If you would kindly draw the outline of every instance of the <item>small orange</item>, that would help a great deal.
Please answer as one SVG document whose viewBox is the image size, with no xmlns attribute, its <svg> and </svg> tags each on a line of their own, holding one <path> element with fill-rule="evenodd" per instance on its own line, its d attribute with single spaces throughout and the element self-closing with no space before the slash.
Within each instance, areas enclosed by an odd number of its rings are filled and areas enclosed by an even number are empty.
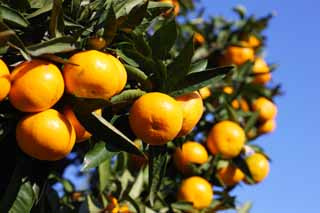
<svg viewBox="0 0 320 213">
<path fill-rule="evenodd" d="M 203 113 L 204 108 L 202 99 L 199 93 L 197 92 L 192 92 L 187 94 L 180 96 L 176 98 L 176 101 L 181 104 L 183 112 L 183 122 L 182 127 L 178 135 L 178 137 L 187 135 L 187 134 L 191 132 L 195 125 L 197 124 L 201 117 Z"/>
<path fill-rule="evenodd" d="M 223 86 L 223 92 L 230 95 L 234 92 L 233 87 L 229 86 L 225 86 L 224 88 Z"/>
<path fill-rule="evenodd" d="M 227 65 L 234 64 L 238 66 L 242 65 L 243 64 L 247 61 L 253 61 L 254 59 L 254 51 L 252 48 L 235 46 L 230 46 L 226 48 L 224 55 L 224 60 L 223 60 L 225 64 L 222 65 Z"/>
<path fill-rule="evenodd" d="M 1 84 L 0 91 L 0 101 L 2 101 L 9 93 L 11 87 L 10 78 L 10 73 L 8 68 L 6 64 L 0 58 L 0 86 Z"/>
<path fill-rule="evenodd" d="M 205 179 L 201 177 L 195 176 L 183 180 L 178 192 L 178 200 L 182 200 L 191 202 L 193 203 L 193 207 L 197 209 L 201 209 L 209 207 L 213 198 L 213 192 L 212 185 Z"/>
<path fill-rule="evenodd" d="M 32 59 L 34 60 L 24 62 L 15 68 L 11 74 L 11 89 L 9 95 L 9 99 L 12 105 L 16 108 L 21 111 L 28 112 L 37 112 L 45 110 L 50 108 L 60 99 L 63 94 L 64 90 L 64 81 L 60 71 L 57 66 L 49 62 L 42 60 L 36 59 Z"/>
<path fill-rule="evenodd" d="M 176 17 L 179 13 L 180 11 L 180 5 L 178 1 L 179 0 L 159 0 L 162 2 L 168 3 L 173 5 L 173 9 L 171 9 L 165 13 L 165 16 L 169 16 L 173 11 L 173 13 Z"/>
<path fill-rule="evenodd" d="M 219 169 L 217 173 L 218 178 L 227 186 L 232 186 L 238 183 L 243 180 L 245 176 L 241 170 L 235 166 L 229 163 L 228 165 L 224 167 Z"/>
<path fill-rule="evenodd" d="M 254 74 L 257 74 L 254 77 L 253 83 L 260 84 L 264 84 L 268 83 L 271 79 L 271 76 L 270 69 L 266 62 L 262 58 L 258 57 L 255 61 L 252 70 Z"/>
<path fill-rule="evenodd" d="M 130 213 L 129 207 L 125 204 L 119 204 L 117 199 L 116 198 L 112 196 L 108 196 L 108 199 L 109 203 L 106 208 L 107 212 L 114 213 Z"/>
<path fill-rule="evenodd" d="M 87 43 L 90 49 L 91 48 L 97 50 L 101 50 L 105 48 L 107 45 L 107 43 L 105 39 L 101 37 L 97 36 L 93 36 L 95 37 L 91 37 L 88 39 L 88 43 Z"/>
<path fill-rule="evenodd" d="M 274 131 L 276 127 L 276 122 L 273 118 L 272 120 L 268 120 L 262 123 L 258 128 L 258 130 L 260 134 L 264 134 L 269 133 Z"/>
<path fill-rule="evenodd" d="M 245 144 L 246 138 L 244 130 L 236 123 L 232 121 L 225 120 L 218 123 L 214 125 L 209 134 L 207 140 L 207 145 L 209 150 L 213 155 L 220 154 L 225 158 L 229 159 L 235 157 L 240 154 L 241 150 Z"/>
<path fill-rule="evenodd" d="M 127 74 L 125 69 L 122 63 L 116 58 L 112 55 L 95 50 L 90 50 L 86 51 L 79 52 L 70 57 L 69 61 L 75 64 L 66 64 L 63 69 L 63 74 L 65 81 L 67 92 L 76 96 L 84 98 L 89 98 L 108 99 L 123 90 L 127 80 Z"/>
<path fill-rule="evenodd" d="M 249 112 L 249 106 L 246 100 L 242 98 L 241 97 L 240 101 L 236 99 L 235 99 L 231 102 L 231 106 L 235 109 L 240 109 L 245 112 Z"/>
<path fill-rule="evenodd" d="M 251 35 L 247 37 L 247 39 L 242 40 L 241 43 L 243 46 L 253 48 L 257 48 L 261 45 L 261 41 L 255 36 L 253 35 Z"/>
<path fill-rule="evenodd" d="M 66 118 L 61 114 L 57 111 L 53 109 L 49 109 L 44 111 L 32 114 L 25 117 L 19 122 L 16 128 L 16 137 L 18 145 L 22 151 L 31 156 L 37 159 L 41 160 L 45 160 L 52 161 L 61 159 L 68 155 L 72 149 L 74 145 L 75 141 L 75 132 L 72 126 Z"/>
<path fill-rule="evenodd" d="M 82 142 L 87 140 L 91 137 L 91 133 L 88 132 L 81 124 L 74 113 L 72 107 L 68 105 L 64 107 L 63 112 L 64 116 L 67 118 L 74 128 L 75 129 L 76 137 L 76 142 Z M 99 109 L 95 111 L 98 115 L 100 115 L 102 114 L 102 110 L 100 109 Z"/>
<path fill-rule="evenodd" d="M 208 154 L 204 146 L 197 142 L 191 141 L 187 141 L 187 142 L 183 144 L 181 150 L 180 148 L 176 148 L 173 158 L 176 166 L 182 173 L 188 173 L 189 171 L 188 165 L 192 163 L 201 164 L 205 164 L 208 160 Z"/>
<path fill-rule="evenodd" d="M 252 107 L 254 111 L 258 111 L 259 113 L 259 119 L 262 121 L 271 120 L 275 118 L 277 114 L 277 108 L 275 104 L 266 98 L 264 97 L 260 97 L 253 102 Z"/>
<path fill-rule="evenodd" d="M 270 169 L 269 161 L 267 159 L 263 154 L 258 153 L 254 153 L 245 159 L 246 162 L 253 179 L 256 183 L 260 182 L 266 178 L 269 173 Z"/>
<path fill-rule="evenodd" d="M 211 91 L 209 87 L 204 87 L 200 89 L 199 88 L 199 93 L 203 100 L 204 100 L 209 97 L 211 96 Z"/>
<path fill-rule="evenodd" d="M 199 33 L 196 32 L 194 35 L 194 43 L 200 45 L 204 44 L 205 43 L 205 39 L 203 35 Z"/>
<path fill-rule="evenodd" d="M 129 116 L 129 120 L 130 126 L 136 136 L 143 140 L 146 143 L 153 145 L 162 145 L 170 141 L 176 137 L 180 131 L 182 127 L 183 117 L 183 113 L 181 105 L 176 100 L 169 96 L 165 94 L 157 92 L 152 92 L 143 95 L 135 101 L 131 108 Z"/>
</svg>

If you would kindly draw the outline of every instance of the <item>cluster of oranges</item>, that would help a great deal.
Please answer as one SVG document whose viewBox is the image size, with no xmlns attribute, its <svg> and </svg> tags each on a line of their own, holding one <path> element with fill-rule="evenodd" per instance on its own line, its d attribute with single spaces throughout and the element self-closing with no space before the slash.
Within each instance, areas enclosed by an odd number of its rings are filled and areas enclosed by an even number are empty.
<svg viewBox="0 0 320 213">
<path fill-rule="evenodd" d="M 108 99 L 123 90 L 127 80 L 127 73 L 122 63 L 115 57 L 109 54 L 93 50 L 77 52 L 69 58 L 68 63 L 63 66 L 62 71 L 54 64 L 48 61 L 37 59 L 23 62 L 14 68 L 12 72 L 10 73 L 5 63 L 0 60 L 0 74 L 1 88 L 1 100 L 8 96 L 10 102 L 16 109 L 27 114 L 18 123 L 16 129 L 16 138 L 18 145 L 23 152 L 39 160 L 58 160 L 69 154 L 76 142 L 80 142 L 88 139 L 91 135 L 84 128 L 77 119 L 73 111 L 72 106 L 66 105 L 59 111 L 54 108 L 56 104 L 62 97 L 65 92 L 77 97 L 86 98 L 91 98 Z M 101 109 L 96 112 L 101 114 Z"/>
</svg>

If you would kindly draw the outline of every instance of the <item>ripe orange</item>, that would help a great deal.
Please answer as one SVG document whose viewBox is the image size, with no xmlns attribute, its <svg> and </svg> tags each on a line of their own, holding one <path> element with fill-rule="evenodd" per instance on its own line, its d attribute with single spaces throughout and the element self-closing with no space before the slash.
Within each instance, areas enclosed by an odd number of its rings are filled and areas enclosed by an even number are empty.
<svg viewBox="0 0 320 213">
<path fill-rule="evenodd" d="M 178 135 L 178 137 L 187 135 L 190 131 L 191 132 L 195 125 L 197 124 L 201 117 L 203 113 L 204 108 L 202 99 L 199 93 L 197 92 L 192 92 L 187 94 L 180 96 L 176 98 L 176 101 L 181 104 L 183 112 L 183 122 L 182 127 Z"/>
<path fill-rule="evenodd" d="M 204 44 L 205 40 L 205 39 L 202 34 L 196 32 L 194 35 L 194 43 L 200 45 Z"/>
<path fill-rule="evenodd" d="M 183 144 L 181 149 L 177 147 L 173 157 L 176 167 L 183 173 L 188 173 L 189 171 L 188 164 L 194 163 L 199 164 L 203 164 L 207 162 L 208 160 L 208 154 L 205 148 L 199 143 L 192 141 L 187 141 L 187 142 Z"/>
<path fill-rule="evenodd" d="M 227 186 L 232 186 L 238 183 L 243 180 L 245 176 L 241 170 L 235 166 L 229 163 L 228 165 L 224 167 L 219 169 L 217 173 L 217 175 L 223 183 Z"/>
<path fill-rule="evenodd" d="M 75 129 L 76 137 L 76 142 L 82 142 L 87 140 L 91 137 L 91 133 L 88 132 L 81 124 L 74 113 L 73 110 L 71 106 L 68 105 L 64 107 L 63 112 L 64 116 L 67 118 L 74 128 Z M 102 113 L 101 109 L 99 109 L 95 111 L 98 115 L 101 115 Z"/>
<path fill-rule="evenodd" d="M 274 131 L 276 127 L 276 122 L 273 118 L 272 120 L 268 120 L 262 123 L 258 128 L 259 133 L 262 134 L 269 133 Z"/>
<path fill-rule="evenodd" d="M 45 110 L 50 108 L 60 99 L 63 94 L 64 90 L 64 81 L 60 71 L 55 65 L 49 62 L 43 60 L 35 59 L 33 60 L 24 62 L 15 68 L 11 74 L 11 83 L 12 81 L 11 89 L 9 94 L 9 98 L 12 105 L 16 108 L 21 111 L 28 112 L 37 112 Z"/>
<path fill-rule="evenodd" d="M 193 203 L 193 207 L 197 209 L 201 209 L 209 207 L 211 203 L 213 196 L 213 192 L 212 185 L 205 179 L 201 177 L 195 176 L 183 180 L 178 192 L 178 200 L 182 200 L 191 202 Z"/>
<path fill-rule="evenodd" d="M 235 109 L 239 109 L 239 107 L 242 111 L 246 112 L 249 112 L 250 108 L 249 110 L 249 106 L 246 100 L 242 98 L 241 97 L 240 101 L 236 99 L 235 99 L 231 102 L 231 106 Z"/>
<path fill-rule="evenodd" d="M 31 156 L 37 159 L 41 160 L 45 160 L 52 161 L 61 159 L 70 153 L 74 145 L 75 141 L 75 132 L 72 126 L 66 118 L 61 114 L 57 111 L 53 109 L 50 109 L 37 113 L 32 114 L 25 117 L 19 122 L 16 128 L 16 137 L 18 145 L 22 151 Z"/>
<path fill-rule="evenodd" d="M 207 145 L 209 150 L 213 155 L 220 154 L 225 158 L 229 159 L 235 157 L 240 154 L 241 150 L 245 144 L 246 138 L 244 130 L 236 123 L 231 121 L 226 120 L 218 123 L 214 125 L 209 134 L 207 140 Z"/>
<path fill-rule="evenodd" d="M 115 197 L 111 196 L 109 196 L 108 199 L 109 203 L 107 207 L 106 208 L 107 212 L 114 213 L 130 213 L 129 207 L 125 204 L 119 204 L 117 199 Z"/>
<path fill-rule="evenodd" d="M 0 91 L 0 101 L 2 101 L 9 93 L 11 87 L 10 78 L 10 73 L 8 68 L 6 64 L 0 58 L 0 86 L 1 84 Z"/>
<path fill-rule="evenodd" d="M 223 86 L 223 92 L 230 95 L 231 94 L 234 92 L 233 87 L 229 86 L 225 86 L 224 88 Z"/>
<path fill-rule="evenodd" d="M 180 10 L 180 5 L 178 1 L 179 0 L 159 0 L 162 2 L 168 3 L 173 5 L 173 9 L 171 9 L 165 13 L 165 16 L 169 16 L 171 13 L 172 11 L 174 15 L 177 16 L 179 14 Z"/>
<path fill-rule="evenodd" d="M 275 118 L 277 114 L 277 108 L 275 104 L 266 98 L 264 97 L 260 97 L 253 102 L 252 107 L 254 111 L 258 111 L 259 113 L 259 119 L 262 121 L 271 120 Z"/>
<path fill-rule="evenodd" d="M 177 136 L 181 129 L 183 120 L 183 113 L 181 105 L 176 100 L 169 96 L 165 94 L 157 92 L 153 92 L 145 94 L 135 101 L 131 108 L 129 116 L 129 120 L 130 126 L 136 136 L 143 140 L 146 143 L 153 145 L 162 145 L 173 139 Z"/>
<path fill-rule="evenodd" d="M 242 65 L 243 64 L 247 61 L 253 61 L 254 59 L 254 51 L 252 48 L 235 46 L 231 46 L 227 47 L 224 54 L 224 58 L 223 63 L 226 63 L 223 65 L 227 65 L 234 64 L 238 66 Z"/>
<path fill-rule="evenodd" d="M 63 74 L 65 81 L 67 92 L 76 96 L 86 98 L 91 98 L 108 99 L 123 90 L 127 80 L 127 74 L 125 69 L 122 63 L 116 58 L 112 55 L 94 50 L 85 51 L 79 52 L 70 57 L 69 61 L 75 64 L 66 64 L 63 70 Z"/>
<path fill-rule="evenodd" d="M 91 48 L 97 50 L 99 50 L 104 49 L 107 45 L 107 43 L 105 39 L 101 37 L 95 36 L 96 37 L 91 37 L 88 39 L 88 43 L 87 43 L 90 49 Z"/>
<path fill-rule="evenodd" d="M 255 48 L 259 47 L 261 45 L 261 41 L 255 36 L 253 35 L 248 36 L 246 39 L 244 37 L 243 40 L 241 42 L 242 45 L 246 47 Z"/>
<path fill-rule="evenodd" d="M 246 162 L 253 179 L 256 183 L 260 182 L 266 178 L 269 173 L 270 169 L 270 167 L 269 162 L 265 156 L 259 153 L 254 153 L 245 159 Z"/>
<path fill-rule="evenodd" d="M 200 89 L 199 88 L 199 93 L 203 100 L 204 100 L 209 97 L 211 96 L 211 91 L 209 87 L 204 87 Z"/>
<path fill-rule="evenodd" d="M 261 58 L 257 58 L 254 63 L 252 70 L 254 74 L 257 74 L 254 77 L 253 83 L 260 84 L 264 84 L 268 83 L 271 79 L 271 76 L 270 69 L 265 61 Z"/>
</svg>

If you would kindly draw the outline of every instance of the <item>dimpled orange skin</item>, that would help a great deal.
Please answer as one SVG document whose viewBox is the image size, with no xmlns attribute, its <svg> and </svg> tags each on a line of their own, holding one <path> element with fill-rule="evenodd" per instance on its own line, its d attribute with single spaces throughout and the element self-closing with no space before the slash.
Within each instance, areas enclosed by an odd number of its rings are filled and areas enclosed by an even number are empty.
<svg viewBox="0 0 320 213">
<path fill-rule="evenodd" d="M 61 114 L 57 111 L 53 109 L 49 109 L 38 113 L 31 114 L 23 118 L 18 124 L 16 128 L 16 137 L 18 145 L 23 152 L 30 156 L 40 160 L 44 160 L 53 161 L 61 159 L 68 155 L 71 151 L 74 145 L 75 141 L 75 132 L 72 126 L 66 118 Z"/>
<path fill-rule="evenodd" d="M 261 58 L 257 58 L 255 61 L 255 62 L 252 69 L 253 73 L 258 75 L 253 76 L 255 77 L 254 78 L 253 83 L 260 84 L 264 84 L 268 83 L 271 79 L 271 76 L 270 69 L 265 61 Z"/>
<path fill-rule="evenodd" d="M 0 92 L 0 101 L 2 101 L 9 93 L 11 87 L 10 78 L 10 73 L 8 68 L 6 64 L 0 59 Z"/>
<path fill-rule="evenodd" d="M 270 169 L 270 167 L 269 162 L 265 156 L 259 153 L 254 153 L 245 159 L 246 162 L 252 176 L 253 180 L 257 183 L 261 182 L 262 181 L 268 176 Z"/>
<path fill-rule="evenodd" d="M 258 111 L 259 113 L 259 119 L 260 121 L 264 121 L 271 120 L 275 118 L 277 114 L 277 108 L 275 104 L 266 98 L 264 97 L 260 97 L 253 102 L 252 107 L 254 111 Z"/>
<path fill-rule="evenodd" d="M 188 201 L 193 203 L 193 207 L 197 209 L 201 209 L 209 207 L 211 203 L 213 197 L 213 193 L 212 186 L 207 180 L 201 177 L 195 176 L 183 180 L 178 192 L 178 200 Z"/>
<path fill-rule="evenodd" d="M 127 79 L 127 74 L 124 67 L 118 59 L 111 55 L 95 50 L 90 50 L 86 51 L 79 52 L 70 57 L 69 61 L 78 65 L 68 64 L 64 65 L 63 74 L 65 80 L 66 88 L 67 92 L 76 96 L 84 98 L 89 98 L 108 99 L 121 91 L 124 87 L 126 83 Z"/>
<path fill-rule="evenodd" d="M 165 94 L 157 92 L 152 92 L 143 95 L 134 102 L 130 111 L 129 118 L 130 127 L 137 137 L 143 140 L 143 142 L 153 145 L 162 145 L 175 138 L 178 134 L 182 127 L 183 115 L 181 104 L 171 97 Z"/>
<path fill-rule="evenodd" d="M 218 123 L 214 125 L 209 134 L 207 140 L 207 146 L 209 150 L 213 155 L 220 154 L 221 154 L 223 158 L 228 159 L 235 157 L 240 154 L 241 150 L 245 144 L 246 138 L 244 130 L 236 123 L 231 121 L 226 120 Z"/>
<path fill-rule="evenodd" d="M 64 90 L 64 81 L 60 71 L 57 66 L 49 62 L 42 60 L 36 59 L 32 59 L 34 60 L 24 62 L 15 68 L 11 74 L 11 89 L 9 95 L 9 99 L 12 105 L 19 110 L 25 112 L 39 112 L 50 108 L 60 99 L 63 94 Z"/>
<path fill-rule="evenodd" d="M 240 101 L 236 99 L 231 102 L 231 106 L 235 109 L 239 109 L 239 107 L 242 111 L 246 112 L 249 112 L 250 108 L 249 110 L 249 106 L 246 100 L 242 98 L 241 97 Z"/>
<path fill-rule="evenodd" d="M 188 164 L 193 163 L 199 164 L 203 164 L 207 162 L 208 160 L 208 154 L 204 146 L 199 143 L 192 141 L 187 141 L 187 142 L 183 144 L 181 150 L 180 148 L 176 148 L 173 158 L 176 166 L 182 173 L 189 173 L 189 171 Z"/>
<path fill-rule="evenodd" d="M 274 131 L 276 127 L 276 122 L 273 118 L 272 120 L 268 120 L 261 124 L 258 128 L 258 132 L 262 134 L 264 134 L 269 133 Z"/>
<path fill-rule="evenodd" d="M 204 110 L 202 98 L 198 92 L 193 92 L 178 97 L 176 98 L 177 102 L 181 104 L 183 111 L 183 122 L 182 127 L 178 135 L 178 137 L 184 136 L 191 132 L 194 127 L 198 122 L 200 119 L 202 115 Z"/>
<path fill-rule="evenodd" d="M 226 48 L 224 56 L 223 65 L 227 65 L 234 64 L 238 66 L 242 65 L 243 64 L 247 61 L 249 60 L 252 61 L 254 60 L 254 51 L 252 48 L 235 46 L 230 46 Z"/>
<path fill-rule="evenodd" d="M 217 174 L 221 181 L 227 186 L 232 186 L 238 183 L 243 180 L 245 176 L 241 170 L 235 166 L 231 164 L 228 164 L 228 166 L 221 168 L 218 170 Z"/>
<path fill-rule="evenodd" d="M 68 105 L 63 108 L 63 113 L 66 118 L 67 118 L 74 128 L 75 129 L 76 137 L 76 141 L 77 143 L 82 142 L 87 140 L 92 136 L 81 124 L 74 113 L 73 110 L 71 106 Z M 95 111 L 98 115 L 101 115 L 102 113 L 101 109 L 99 109 Z"/>
</svg>

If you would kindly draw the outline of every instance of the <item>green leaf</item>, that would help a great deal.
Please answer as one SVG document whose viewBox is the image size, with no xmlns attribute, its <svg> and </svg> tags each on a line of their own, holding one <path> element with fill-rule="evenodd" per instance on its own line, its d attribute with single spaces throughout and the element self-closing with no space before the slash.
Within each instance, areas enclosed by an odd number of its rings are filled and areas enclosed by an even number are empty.
<svg viewBox="0 0 320 213">
<path fill-rule="evenodd" d="M 53 37 L 62 37 L 64 33 L 64 26 L 63 13 L 62 4 L 62 0 L 53 0 L 53 7 L 51 13 L 49 28 L 49 32 L 52 38 Z"/>
<path fill-rule="evenodd" d="M 255 183 L 252 177 L 252 175 L 246 162 L 244 158 L 240 156 L 237 157 L 232 159 L 232 162 L 245 174 L 246 178 L 246 180 L 250 183 Z"/>
<path fill-rule="evenodd" d="M 115 153 L 108 151 L 106 148 L 105 142 L 98 142 L 96 143 L 95 143 L 92 149 L 87 152 L 84 158 L 84 161 L 82 166 L 81 171 L 86 171 L 90 169 L 90 168 L 94 168 L 96 167 L 107 160 L 108 159 L 112 158 L 115 154 Z"/>
<path fill-rule="evenodd" d="M 237 113 L 233 107 L 232 107 L 228 104 L 226 104 L 226 108 L 228 113 L 229 120 L 233 121 L 237 123 L 239 123 L 239 115 L 238 117 Z"/>
<path fill-rule="evenodd" d="M 22 27 L 28 27 L 29 25 L 29 23 L 25 17 L 17 11 L 13 9 L 0 4 L 0 16 L 1 18 L 9 23 L 12 23 Z"/>
<path fill-rule="evenodd" d="M 246 12 L 247 12 L 245 7 L 241 5 L 239 5 L 235 7 L 234 6 L 233 11 L 234 11 L 238 14 L 241 19 L 244 19 L 246 14 Z"/>
<path fill-rule="evenodd" d="M 171 206 L 173 209 L 179 210 L 186 211 L 188 211 L 186 212 L 194 210 L 193 205 L 193 203 L 192 202 L 184 201 L 179 201 L 174 203 L 172 203 Z"/>
<path fill-rule="evenodd" d="M 154 58 L 163 59 L 167 58 L 168 54 L 168 53 L 174 44 L 176 40 L 177 36 L 177 26 L 175 20 L 173 20 L 168 23 L 164 24 L 161 28 L 154 33 L 152 37 L 150 37 L 149 42 L 150 46 L 152 50 L 152 54 Z"/>
<path fill-rule="evenodd" d="M 117 95 L 112 97 L 110 101 L 113 104 L 129 103 L 133 102 L 133 101 L 146 93 L 146 92 L 143 91 L 139 89 L 128 89 L 130 90 L 126 90 L 121 93 Z"/>
<path fill-rule="evenodd" d="M 128 78 L 136 81 L 141 84 L 141 87 L 146 90 L 148 90 L 148 91 L 152 89 L 152 85 L 151 81 L 147 75 L 140 69 L 136 67 L 129 65 L 125 64 L 124 66 L 125 66 L 128 76 Z"/>
<path fill-rule="evenodd" d="M 200 60 L 192 64 L 191 65 L 190 70 L 188 74 L 190 74 L 203 71 L 206 69 L 208 62 L 208 60 L 207 59 L 204 59 Z"/>
<path fill-rule="evenodd" d="M 259 114 L 258 112 L 254 112 L 254 114 L 253 112 L 247 121 L 244 128 L 245 132 L 248 133 L 256 123 L 258 119 Z"/>
<path fill-rule="evenodd" d="M 155 17 L 168 10 L 172 8 L 172 4 L 166 2 L 162 2 L 150 1 L 148 5 L 148 13 L 149 11 L 152 15 L 152 17 Z"/>
<path fill-rule="evenodd" d="M 39 9 L 30 14 L 26 15 L 26 18 L 29 19 L 33 18 L 42 14 L 45 13 L 50 12 L 48 11 L 52 10 L 53 6 L 53 1 L 49 1 L 45 0 L 45 3 L 41 6 L 38 7 Z M 35 2 L 40 2 L 37 0 L 35 0 Z"/>
<path fill-rule="evenodd" d="M 62 37 L 56 38 L 46 41 L 36 44 L 27 47 L 28 52 L 33 56 L 39 56 L 45 54 L 53 54 L 57 53 L 66 52 L 72 51 L 76 49 L 75 44 L 75 42 L 73 38 L 69 36 L 64 36 L 66 37 Z"/>
<path fill-rule="evenodd" d="M 214 85 L 216 83 L 221 82 L 227 73 L 231 71 L 233 67 L 229 66 L 225 66 L 227 67 L 221 67 L 210 69 L 200 72 L 192 73 L 188 75 L 187 76 L 184 81 L 180 82 L 177 86 L 170 91 L 170 95 L 175 97 L 178 96 L 186 94 L 193 91 L 199 90 L 199 89 L 209 85 L 210 84 Z"/>
<path fill-rule="evenodd" d="M 86 213 L 90 212 L 91 213 L 96 213 L 101 212 L 104 210 L 100 208 L 99 207 L 96 203 L 95 203 L 90 195 L 88 195 L 87 194 L 86 201 L 81 204 L 79 211 L 79 213 Z"/>
<path fill-rule="evenodd" d="M 155 201 L 156 195 L 159 190 L 161 183 L 163 177 L 166 171 L 167 161 L 167 156 L 166 147 L 165 145 L 163 146 L 150 146 L 149 169 L 149 199 L 151 206 L 153 206 Z"/>
<path fill-rule="evenodd" d="M 98 168 L 99 180 L 99 191 L 102 192 L 103 192 L 105 188 L 108 184 L 111 176 L 111 167 L 110 169 L 111 163 L 111 155 L 106 155 L 108 156 L 107 160 L 106 160 L 99 164 Z"/>
<path fill-rule="evenodd" d="M 143 190 L 144 179 L 143 178 L 143 169 L 140 169 L 138 176 L 137 176 L 133 185 L 130 190 L 129 195 L 132 199 L 137 199 L 140 195 Z"/>
<path fill-rule="evenodd" d="M 125 151 L 134 154 L 140 155 L 145 157 L 144 153 L 125 135 L 110 123 L 102 117 L 94 113 L 89 113 L 86 111 L 81 109 L 81 106 L 77 106 L 74 111 L 78 119 L 85 128 L 95 137 L 106 142 L 106 146 L 108 150 L 117 152 L 120 151 Z"/>
<path fill-rule="evenodd" d="M 193 56 L 194 50 L 193 37 L 192 37 L 181 51 L 177 58 L 175 58 L 173 62 L 168 66 L 168 79 L 164 79 L 167 83 L 166 89 L 167 87 L 170 91 L 171 89 L 176 87 L 183 81 L 190 70 L 191 61 Z"/>
<path fill-rule="evenodd" d="M 240 213 L 249 213 L 252 207 L 252 202 L 248 202 L 250 201 L 246 202 L 239 208 L 237 212 Z"/>
</svg>

